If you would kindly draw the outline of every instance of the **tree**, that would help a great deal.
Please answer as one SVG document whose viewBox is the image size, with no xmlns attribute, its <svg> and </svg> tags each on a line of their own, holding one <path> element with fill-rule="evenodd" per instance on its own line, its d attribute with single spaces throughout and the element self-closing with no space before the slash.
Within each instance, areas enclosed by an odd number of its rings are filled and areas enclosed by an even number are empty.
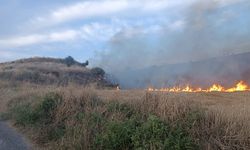
<svg viewBox="0 0 250 150">
<path fill-rule="evenodd" d="M 94 75 L 99 77 L 104 78 L 105 72 L 102 68 L 96 67 L 91 69 L 91 73 L 94 74 Z"/>
<path fill-rule="evenodd" d="M 87 60 L 86 62 L 81 64 L 81 66 L 85 67 L 89 65 L 89 61 Z"/>
<path fill-rule="evenodd" d="M 69 56 L 64 59 L 64 63 L 69 67 L 75 64 L 75 61 L 73 57 Z"/>
</svg>

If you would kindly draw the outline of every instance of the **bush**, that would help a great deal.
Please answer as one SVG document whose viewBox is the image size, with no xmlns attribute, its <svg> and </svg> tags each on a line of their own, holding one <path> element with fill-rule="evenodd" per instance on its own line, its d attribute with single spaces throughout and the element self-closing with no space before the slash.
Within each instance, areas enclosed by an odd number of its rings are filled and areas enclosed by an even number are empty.
<svg viewBox="0 0 250 150">
<path fill-rule="evenodd" d="M 41 122 L 45 123 L 45 124 L 53 121 L 54 114 L 53 114 L 59 103 L 61 102 L 62 98 L 59 94 L 55 93 L 49 93 L 47 94 L 46 94 L 44 98 L 43 99 L 43 100 L 39 105 L 34 108 L 34 112 L 38 114 L 38 121 Z"/>
<path fill-rule="evenodd" d="M 99 77 L 103 78 L 105 74 L 105 72 L 102 68 L 96 67 L 97 68 L 92 68 L 91 71 L 92 74 Z"/>
<path fill-rule="evenodd" d="M 31 125 L 40 122 L 44 121 L 45 122 L 51 121 L 53 118 L 52 113 L 55 109 L 61 100 L 62 98 L 59 94 L 53 93 L 49 93 L 44 97 L 42 102 L 39 104 L 35 106 L 31 106 L 31 104 L 30 103 L 26 104 L 17 105 L 12 108 L 10 113 L 11 113 L 13 118 L 15 119 L 17 124 L 24 125 Z"/>
<path fill-rule="evenodd" d="M 69 56 L 64 59 L 64 63 L 69 67 L 75 64 L 76 62 L 73 57 Z"/>
<path fill-rule="evenodd" d="M 83 67 L 85 67 L 89 65 L 89 61 L 88 60 L 84 63 L 79 64 Z"/>
<path fill-rule="evenodd" d="M 114 122 L 112 121 L 107 123 L 105 128 L 103 132 L 97 135 L 95 144 L 97 147 L 97 149 L 155 149 L 161 149 L 176 150 L 180 150 L 197 149 L 197 148 L 193 141 L 185 131 L 180 126 L 176 127 L 172 127 L 162 121 L 158 118 L 154 116 L 149 116 L 146 121 L 140 120 L 137 118 L 135 118 L 120 122 Z"/>
<path fill-rule="evenodd" d="M 66 128 L 64 123 L 60 123 L 60 124 L 55 125 L 57 126 L 46 127 L 48 128 L 46 132 L 47 135 L 45 136 L 44 140 L 52 141 L 53 140 L 57 140 L 63 137 L 66 131 Z"/>
<path fill-rule="evenodd" d="M 35 124 L 39 118 L 39 112 L 33 110 L 31 106 L 29 105 L 31 104 L 26 104 L 18 106 L 17 106 L 12 109 L 12 117 L 15 118 L 16 124 L 22 125 L 24 126 L 30 124 Z"/>
<path fill-rule="evenodd" d="M 141 126 L 137 128 L 134 134 L 131 138 L 132 138 L 133 144 L 136 149 L 161 149 L 176 150 L 180 150 L 195 149 L 196 147 L 192 140 L 184 130 L 183 128 L 179 126 L 175 127 L 171 127 L 171 126 L 165 123 L 158 118 L 154 116 L 149 116 L 146 122 L 144 122 Z"/>
<path fill-rule="evenodd" d="M 135 131 L 137 122 L 134 120 L 126 120 L 128 121 L 120 122 L 108 122 L 106 126 L 106 130 L 99 135 L 97 135 L 96 139 L 95 144 L 98 150 L 99 149 L 132 149 L 133 147 L 132 141 L 131 137 Z"/>
</svg>

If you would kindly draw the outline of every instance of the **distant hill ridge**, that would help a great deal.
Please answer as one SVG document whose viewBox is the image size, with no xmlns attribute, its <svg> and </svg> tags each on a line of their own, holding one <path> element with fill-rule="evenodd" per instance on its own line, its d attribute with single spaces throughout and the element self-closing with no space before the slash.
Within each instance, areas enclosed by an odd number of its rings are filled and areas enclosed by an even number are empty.
<svg viewBox="0 0 250 150">
<path fill-rule="evenodd" d="M 16 61 L 1 63 L 0 66 L 0 80 L 5 80 L 13 82 L 18 81 L 25 82 L 29 82 L 37 84 L 49 84 L 66 85 L 70 83 L 78 84 L 86 86 L 90 85 L 94 85 L 100 87 L 112 87 L 117 86 L 110 82 L 107 77 L 105 71 L 101 68 L 95 67 L 97 68 L 86 68 L 89 62 L 81 63 L 73 59 L 73 57 L 69 56 L 63 59 L 61 58 L 37 57 L 29 58 L 16 60 Z"/>
</svg>

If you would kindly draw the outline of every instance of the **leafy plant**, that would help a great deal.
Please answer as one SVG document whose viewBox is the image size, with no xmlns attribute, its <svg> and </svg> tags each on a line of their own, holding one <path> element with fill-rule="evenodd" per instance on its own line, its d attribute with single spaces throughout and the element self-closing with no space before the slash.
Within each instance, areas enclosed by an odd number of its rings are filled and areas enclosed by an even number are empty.
<svg viewBox="0 0 250 150">
<path fill-rule="evenodd" d="M 149 116 L 146 121 L 139 120 L 135 118 L 131 119 L 121 122 L 115 122 L 111 121 L 106 124 L 106 129 L 100 134 L 96 137 L 96 141 L 95 145 L 99 146 L 98 149 L 138 149 L 142 150 L 147 149 L 160 149 L 177 150 L 181 150 L 196 149 L 196 146 L 193 141 L 189 136 L 186 131 L 179 126 L 177 127 L 172 127 L 155 116 Z"/>
<path fill-rule="evenodd" d="M 114 122 L 112 121 L 107 123 L 105 131 L 98 135 L 97 136 L 95 142 L 97 149 L 129 149 L 133 148 L 132 140 L 131 137 L 133 133 L 134 132 L 135 132 L 137 122 L 134 120 L 127 120 L 129 121 L 119 122 Z"/>
<path fill-rule="evenodd" d="M 10 114 L 12 114 L 12 116 L 16 121 L 17 124 L 23 125 L 34 124 L 42 121 L 43 120 L 48 120 L 43 122 L 46 122 L 51 121 L 53 117 L 52 115 L 53 115 L 52 113 L 55 109 L 61 100 L 62 99 L 60 95 L 55 93 L 49 93 L 44 97 L 42 102 L 40 104 L 33 106 L 32 107 L 30 103 L 22 104 L 17 105 L 12 108 Z"/>
</svg>

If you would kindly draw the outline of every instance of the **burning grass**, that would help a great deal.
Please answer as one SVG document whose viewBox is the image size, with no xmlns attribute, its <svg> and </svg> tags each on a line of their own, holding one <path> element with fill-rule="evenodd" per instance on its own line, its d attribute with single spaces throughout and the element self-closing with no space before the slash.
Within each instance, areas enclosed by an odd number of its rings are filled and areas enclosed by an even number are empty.
<svg viewBox="0 0 250 150">
<path fill-rule="evenodd" d="M 62 88 L 48 87 L 36 87 L 29 85 L 19 87 L 8 90 L 12 95 L 5 95 L 5 103 L 8 103 L 8 109 L 5 117 L 14 121 L 16 126 L 21 129 L 25 133 L 41 147 L 48 149 L 153 149 L 250 149 L 250 119 L 249 115 L 250 111 L 250 92 L 222 93 L 217 92 L 207 93 L 177 93 L 155 92 L 115 90 L 102 90 L 88 89 L 75 86 Z"/>
<path fill-rule="evenodd" d="M 157 91 L 164 92 L 233 92 L 246 91 L 250 91 L 250 87 L 243 81 L 239 81 L 235 86 L 230 88 L 226 88 L 219 84 L 214 84 L 210 87 L 206 89 L 198 88 L 192 88 L 192 87 L 188 85 L 183 88 L 184 87 L 179 87 L 165 88 L 158 89 L 152 88 L 148 88 L 147 90 L 153 92 Z"/>
</svg>

